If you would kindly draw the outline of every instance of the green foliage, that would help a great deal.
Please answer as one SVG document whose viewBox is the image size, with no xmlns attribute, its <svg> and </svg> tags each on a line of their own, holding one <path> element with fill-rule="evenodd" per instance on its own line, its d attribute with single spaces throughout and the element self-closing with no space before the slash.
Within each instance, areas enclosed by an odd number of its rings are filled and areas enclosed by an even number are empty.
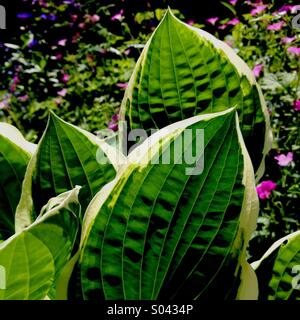
<svg viewBox="0 0 300 320">
<path fill-rule="evenodd" d="M 243 266 L 245 250 L 254 227 L 257 213 L 257 198 L 254 188 L 254 174 L 236 122 L 235 112 L 231 108 L 230 112 L 195 117 L 172 125 L 153 135 L 128 156 L 128 165 L 105 193 L 101 191 L 85 215 L 95 217 L 86 238 L 81 261 L 81 275 L 84 297 L 88 299 L 165 299 L 184 298 L 197 299 L 208 298 L 231 299 L 236 298 L 241 279 L 235 280 L 237 274 L 246 273 Z M 204 144 L 202 150 L 196 142 L 197 130 L 205 130 Z M 193 138 L 192 142 L 184 144 L 184 149 L 178 147 L 189 130 Z M 180 162 L 181 157 L 188 154 L 196 154 L 193 163 Z M 246 182 L 247 169 L 253 174 Z M 162 163 L 170 154 L 170 162 L 166 164 Z M 203 164 L 199 163 L 203 156 Z"/>
<path fill-rule="evenodd" d="M 108 1 L 100 5 L 94 1 L 86 1 L 83 6 L 73 2 L 69 5 L 62 1 L 48 1 L 46 7 L 36 2 L 20 25 L 23 35 L 16 35 L 9 43 L 1 44 L 0 119 L 15 125 L 30 141 L 39 142 L 38 147 L 26 141 L 18 130 L 7 124 L 0 124 L 0 276 L 6 275 L 0 279 L 0 299 L 66 299 L 68 291 L 74 296 L 89 299 L 147 299 L 187 297 L 191 298 L 254 299 L 258 296 L 257 279 L 246 258 L 262 259 L 252 264 L 258 275 L 260 299 L 299 299 L 298 290 L 294 287 L 299 265 L 299 232 L 285 235 L 299 229 L 297 201 L 299 194 L 299 110 L 300 106 L 299 37 L 298 31 L 291 26 L 292 10 L 283 11 L 275 4 L 267 4 L 261 7 L 251 2 L 234 4 L 223 3 L 231 17 L 204 24 L 188 21 L 195 26 L 205 26 L 220 39 L 224 40 L 231 48 L 204 31 L 185 25 L 168 12 L 164 18 L 164 9 L 143 10 L 130 15 Z M 160 129 L 126 157 L 117 150 L 116 145 L 124 150 L 123 140 L 118 144 L 109 140 L 100 140 L 83 129 L 95 132 L 106 127 L 113 114 L 118 113 L 123 93 L 132 72 L 132 76 L 124 97 L 120 115 L 121 120 L 127 120 L 129 128 Z M 189 128 L 193 131 L 205 128 L 204 172 L 199 175 L 188 175 L 185 171 L 202 159 L 191 140 L 187 150 L 175 149 L 182 143 L 181 138 Z M 262 176 L 265 155 L 267 164 L 264 178 L 275 191 L 257 189 L 261 203 L 257 229 L 246 252 L 247 246 L 255 226 L 258 204 L 254 178 Z M 194 151 L 193 163 L 175 163 L 184 151 Z M 166 156 L 168 148 L 175 152 L 169 165 L 152 164 Z M 270 153 L 269 114 L 275 139 Z M 51 112 L 44 132 L 49 109 L 81 128 L 74 127 Z M 163 19 L 146 44 L 150 31 Z M 266 249 L 281 236 L 286 236 L 277 242 L 263 255 Z M 280 157 L 288 154 L 290 159 L 284 163 Z M 135 67 L 134 62 L 143 47 L 143 51 Z M 266 110 L 260 87 L 266 99 Z M 237 55 L 253 69 L 253 73 Z"/>
<path fill-rule="evenodd" d="M 63 268 L 71 256 L 76 240 L 79 229 L 79 223 L 80 207 L 78 201 L 78 193 L 79 189 L 77 186 L 74 190 L 61 195 L 57 198 L 49 201 L 48 205 L 44 207 L 39 216 L 32 225 L 15 234 L 0 244 L 0 265 L 5 271 L 5 288 L 0 290 L 0 300 L 37 300 L 44 299 L 51 291 Z M 54 289 L 52 293 L 55 299 L 56 294 Z"/>
<path fill-rule="evenodd" d="M 236 106 L 240 116 L 241 129 L 256 172 L 259 168 L 265 154 L 269 151 L 270 145 L 266 111 L 263 99 L 260 95 L 253 75 L 248 67 L 237 57 L 233 51 L 218 40 L 200 30 L 185 25 L 168 12 L 146 46 L 138 62 L 123 101 L 121 112 L 121 119 L 126 121 L 131 129 L 142 128 L 148 131 L 155 128 L 161 128 L 171 123 L 203 113 L 220 111 Z M 266 135 L 268 139 L 260 139 Z"/>
<path fill-rule="evenodd" d="M 260 285 L 260 299 L 277 300 L 300 300 L 299 287 L 300 254 L 300 249 L 299 245 L 300 241 L 300 232 L 298 231 L 279 240 L 273 244 L 260 260 L 252 263 L 253 268 L 256 270 Z"/>
</svg>

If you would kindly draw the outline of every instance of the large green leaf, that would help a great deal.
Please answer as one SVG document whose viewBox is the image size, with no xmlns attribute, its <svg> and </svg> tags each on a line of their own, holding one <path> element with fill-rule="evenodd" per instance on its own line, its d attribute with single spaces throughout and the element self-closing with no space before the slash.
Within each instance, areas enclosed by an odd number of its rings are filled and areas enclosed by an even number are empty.
<svg viewBox="0 0 300 320">
<path fill-rule="evenodd" d="M 300 231 L 297 231 L 275 242 L 259 261 L 253 262 L 252 265 L 256 272 L 259 282 L 259 295 L 260 299 L 277 300 L 300 300 Z"/>
<path fill-rule="evenodd" d="M 26 141 L 18 130 L 9 124 L 4 123 L 0 123 L 0 240 L 4 240 L 14 234 L 14 229 L 15 211 L 20 199 L 21 193 L 22 183 L 28 163 L 36 146 Z"/>
<path fill-rule="evenodd" d="M 108 159 L 110 155 L 109 147 L 105 142 L 101 142 L 98 138 L 85 131 L 65 122 L 51 112 L 46 130 L 28 167 L 24 181 L 21 200 L 18 206 L 16 214 L 16 229 L 17 231 L 31 224 L 42 207 L 50 198 L 72 189 L 77 185 L 82 187 L 80 194 L 80 200 L 83 212 L 92 198 L 101 188 L 105 184 L 113 179 L 115 175 L 115 169 Z"/>
<path fill-rule="evenodd" d="M 82 240 L 84 247 L 80 261 L 82 288 L 85 299 L 129 299 L 186 298 L 195 299 L 207 297 L 220 298 L 256 298 L 257 292 L 256 280 L 245 258 L 245 250 L 251 234 L 255 227 L 258 208 L 258 203 L 255 187 L 253 169 L 240 132 L 234 109 L 216 114 L 197 116 L 171 125 L 154 134 L 129 155 L 128 164 L 112 183 L 101 190 L 91 203 L 85 216 Z M 197 141 L 198 130 L 204 130 L 204 153 Z M 190 171 L 191 167 L 202 164 L 204 159 L 203 171 Z M 188 162 L 186 157 L 181 164 L 182 156 L 194 154 L 193 162 Z M 252 281 L 252 286 L 246 292 L 244 283 Z M 171 161 L 163 161 L 169 157 Z"/>
<path fill-rule="evenodd" d="M 129 129 L 141 128 L 149 131 L 155 128 L 162 128 L 177 121 L 191 117 L 198 114 L 222 111 L 232 107 L 237 107 L 239 115 L 241 130 L 255 170 L 258 176 L 262 175 L 264 164 L 263 158 L 270 148 L 271 132 L 269 128 L 269 120 L 262 94 L 249 67 L 243 62 L 229 46 L 206 32 L 183 23 L 179 20 L 168 10 L 165 16 L 146 45 L 138 61 L 123 100 L 120 119 L 126 121 Z"/>
<path fill-rule="evenodd" d="M 49 201 L 48 205 L 44 207 L 41 213 L 33 224 L 19 232 L 0 244 L 0 264 L 2 272 L 2 287 L 0 287 L 0 299 L 9 300 L 32 300 L 43 299 L 52 291 L 55 298 L 55 282 L 59 277 L 64 267 L 70 258 L 73 251 L 79 227 L 79 213 L 80 207 L 78 201 L 79 188 L 77 186 L 74 190 L 65 193 L 56 198 Z"/>
</svg>

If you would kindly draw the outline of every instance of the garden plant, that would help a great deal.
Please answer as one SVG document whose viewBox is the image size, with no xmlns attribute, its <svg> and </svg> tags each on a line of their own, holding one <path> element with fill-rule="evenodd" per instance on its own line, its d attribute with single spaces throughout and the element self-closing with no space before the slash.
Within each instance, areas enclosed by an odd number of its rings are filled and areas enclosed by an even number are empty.
<svg viewBox="0 0 300 320">
<path fill-rule="evenodd" d="M 134 67 L 131 59 L 125 57 L 120 74 L 131 75 L 129 82 L 118 82 L 119 89 L 125 90 L 120 109 L 116 108 L 119 93 L 105 96 L 106 101 L 95 101 L 91 92 L 97 90 L 95 77 L 99 76 L 94 58 L 79 50 L 89 62 L 70 77 L 66 70 L 61 71 L 61 83 L 53 81 L 54 87 L 34 76 L 23 79 L 29 86 L 59 90 L 55 100 L 38 98 L 29 108 L 38 108 L 34 112 L 14 114 L 20 99 L 27 104 L 30 99 L 25 86 L 19 87 L 22 80 L 16 74 L 10 83 L 10 92 L 2 100 L 3 118 L 0 128 L 0 299 L 140 300 L 175 299 L 247 299 L 278 300 L 299 299 L 300 244 L 299 218 L 296 211 L 296 201 L 299 194 L 297 166 L 294 154 L 298 151 L 299 60 L 296 46 L 289 46 L 285 58 L 279 60 L 273 53 L 277 50 L 278 38 L 283 47 L 297 40 L 289 34 L 277 38 L 274 30 L 291 20 L 267 23 L 276 16 L 267 13 L 268 4 L 249 2 L 253 11 L 244 15 L 244 25 L 236 18 L 222 21 L 220 30 L 233 26 L 233 33 L 222 41 L 192 22 L 185 23 L 176 17 L 171 9 L 156 11 L 160 22 L 147 41 Z M 250 29 L 267 26 L 272 45 L 268 54 L 253 44 L 257 38 Z M 93 108 L 72 109 L 70 103 L 64 100 L 67 95 L 85 95 L 85 80 L 88 84 L 87 96 L 80 103 L 93 104 Z M 280 189 L 268 176 L 269 165 L 272 161 L 284 169 Z M 13 53 L 10 62 L 23 61 L 20 67 L 35 73 L 33 65 L 19 55 L 26 54 L 26 49 Z M 293 122 L 289 127 L 277 126 L 288 138 L 283 141 L 272 127 L 281 121 L 281 112 Z M 47 114 L 47 123 L 43 132 L 37 125 L 25 134 L 24 128 L 29 123 L 38 124 L 36 112 L 43 120 Z M 89 124 L 80 123 L 76 126 L 66 119 L 89 112 Z M 95 24 L 100 18 L 97 14 L 85 16 L 85 24 Z M 25 42 L 33 47 L 39 45 L 32 34 Z M 278 149 L 291 146 L 288 153 L 274 153 L 274 143 Z M 250 56 L 258 58 L 252 70 L 246 62 Z M 71 54 L 66 59 L 72 66 L 78 57 Z M 235 14 L 236 0 L 226 5 Z M 122 11 L 112 17 L 122 21 Z M 70 90 L 60 85 L 74 82 Z M 67 112 L 65 121 L 56 113 Z M 275 208 L 270 203 L 274 192 L 278 200 L 274 199 Z M 215 27 L 218 17 L 207 22 Z M 288 184 L 291 188 L 287 196 L 283 193 Z M 110 50 L 97 47 L 102 55 Z M 285 14 L 294 7 L 287 4 L 285 10 Z M 9 50 L 18 50 L 10 44 L 5 44 Z M 265 76 L 261 82 L 256 81 L 264 71 Z M 68 39 L 61 39 L 62 48 Z M 52 79 L 59 78 L 57 70 Z M 105 109 L 97 108 L 103 102 Z M 287 104 L 291 110 L 284 113 Z M 74 12 L 72 20 L 78 20 Z M 130 51 L 137 47 L 130 45 Z M 262 248 L 255 250 L 263 242 Z"/>
</svg>

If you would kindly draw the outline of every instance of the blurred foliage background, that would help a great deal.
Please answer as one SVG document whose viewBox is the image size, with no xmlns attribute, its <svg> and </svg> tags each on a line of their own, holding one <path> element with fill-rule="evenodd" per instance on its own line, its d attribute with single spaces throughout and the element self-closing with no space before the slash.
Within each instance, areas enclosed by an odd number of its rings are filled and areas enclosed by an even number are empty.
<svg viewBox="0 0 300 320">
<path fill-rule="evenodd" d="M 29 141 L 37 142 L 45 128 L 49 109 L 53 110 L 64 119 L 94 133 L 108 126 L 114 114 L 118 112 L 126 86 L 136 61 L 147 40 L 161 19 L 169 4 L 176 15 L 189 24 L 204 29 L 230 45 L 247 63 L 254 73 L 263 90 L 270 116 L 274 137 L 273 148 L 266 160 L 266 173 L 257 188 L 261 207 L 257 230 L 250 244 L 249 253 L 251 260 L 259 258 L 274 241 L 300 227 L 300 217 L 298 199 L 300 194 L 299 161 L 300 61 L 300 29 L 294 28 L 291 22 L 297 13 L 296 1 L 244 1 L 238 0 L 210 1 L 199 8 L 199 0 L 156 1 L 136 0 L 51 0 L 16 0 L 16 28 L 9 40 L 0 41 L 0 120 L 11 123 L 20 129 Z"/>
</svg>

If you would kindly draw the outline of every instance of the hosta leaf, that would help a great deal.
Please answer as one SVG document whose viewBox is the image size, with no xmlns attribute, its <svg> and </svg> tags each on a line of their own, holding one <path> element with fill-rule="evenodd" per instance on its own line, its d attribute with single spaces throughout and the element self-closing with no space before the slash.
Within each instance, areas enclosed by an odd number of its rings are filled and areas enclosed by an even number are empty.
<svg viewBox="0 0 300 320">
<path fill-rule="evenodd" d="M 130 299 L 185 298 L 196 299 L 205 297 L 222 298 L 255 298 L 257 293 L 254 287 L 250 296 L 246 294 L 240 281 L 248 281 L 249 268 L 245 259 L 245 249 L 254 228 L 258 209 L 252 165 L 243 142 L 234 109 L 222 113 L 198 116 L 171 125 L 154 134 L 129 155 L 129 163 L 111 184 L 103 189 L 93 200 L 87 210 L 83 229 L 84 249 L 80 260 L 81 266 L 83 295 L 87 299 Z M 199 130 L 204 130 L 204 146 L 198 145 L 196 136 Z M 186 170 L 204 163 L 203 172 Z M 184 156 L 194 154 L 193 162 L 188 162 Z M 183 155 L 185 160 L 180 164 Z M 171 161 L 163 161 L 169 157 Z"/>
<path fill-rule="evenodd" d="M 252 265 L 256 272 L 259 280 L 259 292 L 260 299 L 277 300 L 300 300 L 300 231 L 297 231 L 275 242 L 260 260 L 252 263 Z"/>
<path fill-rule="evenodd" d="M 55 295 L 54 283 L 59 276 L 62 270 L 70 258 L 74 247 L 79 225 L 79 212 L 78 195 L 79 189 L 77 186 L 74 190 L 64 193 L 57 198 L 49 201 L 48 205 L 44 207 L 41 213 L 34 223 L 0 244 L 0 264 L 2 272 L 1 276 L 3 281 L 2 287 L 0 287 L 0 300 L 32 300 L 43 299 L 49 294 L 51 289 Z"/>
<path fill-rule="evenodd" d="M 4 123 L 0 123 L 0 240 L 4 240 L 14 234 L 14 229 L 15 211 L 20 199 L 22 186 L 22 183 L 28 163 L 36 147 L 35 145 L 26 141 L 18 130 L 9 124 Z"/>
<path fill-rule="evenodd" d="M 115 170 L 114 166 L 104 159 L 110 158 L 109 146 L 91 134 L 72 125 L 67 123 L 51 113 L 49 117 L 47 128 L 38 146 L 38 148 L 28 167 L 25 178 L 23 187 L 21 200 L 18 206 L 16 216 L 16 229 L 19 230 L 27 226 L 34 221 L 36 214 L 48 200 L 50 198 L 74 188 L 77 184 L 82 187 L 80 194 L 80 200 L 83 212 L 92 198 L 101 188 L 101 187 L 114 178 L 115 174 Z"/>
<path fill-rule="evenodd" d="M 263 158 L 270 148 L 270 136 L 269 121 L 263 97 L 251 71 L 229 46 L 206 32 L 183 23 L 179 20 L 168 10 L 162 21 L 148 42 L 139 59 L 126 91 L 121 110 L 121 119 L 126 121 L 129 129 L 141 128 L 149 131 L 153 128 L 161 128 L 177 121 L 191 117 L 198 114 L 217 112 L 236 106 L 239 114 L 241 130 L 255 170 L 258 176 L 262 175 L 264 163 Z"/>
</svg>

